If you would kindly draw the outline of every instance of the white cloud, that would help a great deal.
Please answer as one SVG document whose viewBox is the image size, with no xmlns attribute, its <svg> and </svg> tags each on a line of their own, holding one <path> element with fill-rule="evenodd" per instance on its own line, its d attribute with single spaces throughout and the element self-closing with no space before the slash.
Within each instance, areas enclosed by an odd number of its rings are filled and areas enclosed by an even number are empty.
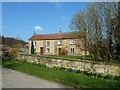
<svg viewBox="0 0 120 90">
<path fill-rule="evenodd" d="M 44 29 L 38 25 L 39 26 L 36 26 L 34 27 L 35 31 L 40 31 Z"/>
</svg>

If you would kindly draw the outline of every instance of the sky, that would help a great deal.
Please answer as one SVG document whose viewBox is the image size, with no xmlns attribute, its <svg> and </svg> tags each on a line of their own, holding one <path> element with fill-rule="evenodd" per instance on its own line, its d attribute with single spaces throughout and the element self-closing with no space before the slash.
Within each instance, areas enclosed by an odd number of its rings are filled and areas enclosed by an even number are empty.
<svg viewBox="0 0 120 90">
<path fill-rule="evenodd" d="M 11 37 L 23 40 L 27 42 L 28 42 L 28 39 L 33 35 L 34 31 L 38 34 L 42 34 L 57 33 L 61 30 L 63 32 L 69 32 L 71 31 L 69 27 L 71 21 L 73 17 L 73 15 L 81 9 L 85 11 L 86 7 L 87 7 L 86 2 L 2 2 L 2 35 L 6 37 Z"/>
</svg>

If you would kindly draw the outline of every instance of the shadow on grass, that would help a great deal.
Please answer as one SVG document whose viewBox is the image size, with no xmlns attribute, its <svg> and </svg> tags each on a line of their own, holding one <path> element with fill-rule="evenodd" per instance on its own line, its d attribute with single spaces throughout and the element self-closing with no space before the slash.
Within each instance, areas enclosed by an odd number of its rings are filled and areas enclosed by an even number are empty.
<svg viewBox="0 0 120 90">
<path fill-rule="evenodd" d="M 20 65 L 20 64 L 15 61 L 11 60 L 7 59 L 9 60 L 3 60 L 2 63 L 2 67 L 3 67 L 7 68 L 12 69 Z"/>
</svg>

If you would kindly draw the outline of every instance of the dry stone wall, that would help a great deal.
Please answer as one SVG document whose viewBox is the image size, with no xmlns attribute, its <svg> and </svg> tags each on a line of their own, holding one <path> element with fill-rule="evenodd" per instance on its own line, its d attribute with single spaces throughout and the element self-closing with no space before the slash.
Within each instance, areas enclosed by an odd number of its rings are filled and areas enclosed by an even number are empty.
<svg viewBox="0 0 120 90">
<path fill-rule="evenodd" d="M 97 62 L 89 61 L 85 60 L 81 60 L 65 59 L 56 58 L 45 56 L 29 55 L 19 54 L 17 57 L 17 59 L 22 60 L 27 60 L 29 62 L 36 62 L 36 61 L 42 64 L 44 64 L 49 67 L 51 68 L 54 67 L 59 67 L 70 68 L 74 70 L 87 71 L 89 71 L 97 73 L 101 73 L 107 75 L 109 74 L 114 76 L 117 75 L 117 76 L 120 75 L 120 66 L 118 65 L 116 65 L 112 64 L 114 65 L 107 64 L 100 62 L 99 63 Z"/>
</svg>

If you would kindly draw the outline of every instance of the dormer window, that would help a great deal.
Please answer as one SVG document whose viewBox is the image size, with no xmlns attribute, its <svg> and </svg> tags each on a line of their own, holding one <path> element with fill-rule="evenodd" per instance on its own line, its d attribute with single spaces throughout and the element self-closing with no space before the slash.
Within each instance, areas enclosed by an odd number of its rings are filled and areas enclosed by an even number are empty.
<svg viewBox="0 0 120 90">
<path fill-rule="evenodd" d="M 75 44 L 75 40 L 71 39 L 70 42 L 70 44 Z"/>
</svg>

